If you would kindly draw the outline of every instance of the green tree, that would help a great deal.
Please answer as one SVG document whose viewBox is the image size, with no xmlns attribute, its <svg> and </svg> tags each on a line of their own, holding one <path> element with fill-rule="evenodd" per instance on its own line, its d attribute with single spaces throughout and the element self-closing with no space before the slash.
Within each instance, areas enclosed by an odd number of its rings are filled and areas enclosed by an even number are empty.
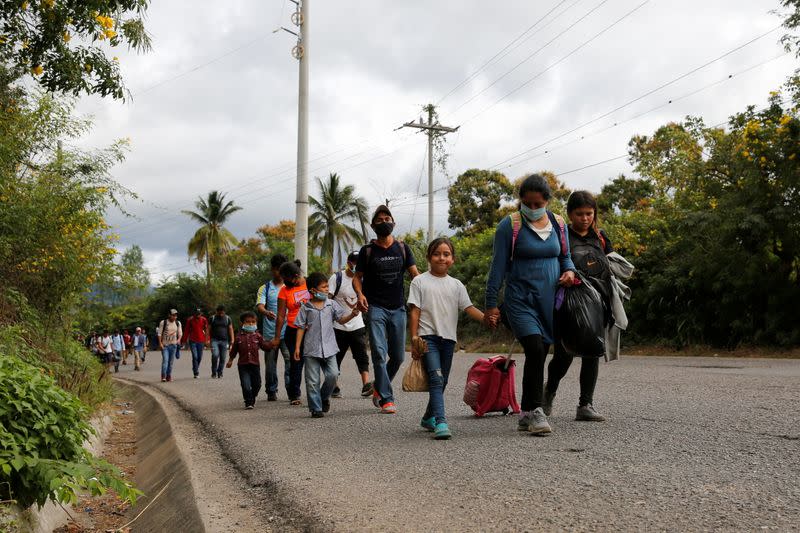
<svg viewBox="0 0 800 533">
<path fill-rule="evenodd" d="M 0 13 L 0 60 L 7 66 L 13 79 L 19 79 L 29 73 L 46 90 L 76 94 L 83 93 L 124 98 L 124 88 L 117 58 L 109 56 L 99 44 L 107 42 L 111 49 L 124 45 L 139 51 L 147 51 L 152 44 L 145 30 L 143 19 L 150 0 L 93 0 L 89 2 L 82 0 L 12 0 L 2 2 Z"/>
<path fill-rule="evenodd" d="M 598 207 L 601 212 L 606 212 L 619 210 L 624 211 L 628 211 L 638 209 L 645 207 L 652 201 L 655 189 L 652 183 L 647 180 L 627 178 L 624 174 L 620 174 L 619 176 L 602 187 L 601 193 L 597 197 Z"/>
<path fill-rule="evenodd" d="M 794 103 L 785 108 L 781 93 L 773 93 L 765 110 L 749 109 L 732 117 L 727 130 L 706 127 L 701 120 L 691 118 L 680 124 L 667 124 L 650 136 L 635 136 L 629 146 L 634 169 L 654 186 L 655 194 L 652 206 L 613 216 L 635 234 L 639 254 L 635 262 L 640 271 L 633 283 L 634 328 L 651 336 L 667 339 L 679 346 L 695 343 L 732 346 L 742 343 L 793 345 L 800 342 L 800 329 L 789 311 L 800 296 L 800 222 L 797 217 L 800 206 L 800 122 L 798 118 L 799 84 L 796 78 L 787 85 Z"/>
<path fill-rule="evenodd" d="M 478 233 L 490 227 L 494 227 L 502 216 L 500 210 L 504 203 L 510 202 L 513 198 L 513 187 L 507 178 L 501 172 L 477 169 L 470 169 L 458 176 L 448 190 L 449 209 L 448 218 L 449 227 L 461 234 L 469 234 Z"/>
<path fill-rule="evenodd" d="M 230 231 L 223 227 L 231 215 L 242 208 L 234 205 L 233 201 L 225 202 L 225 194 L 212 190 L 205 199 L 201 197 L 195 203 L 198 212 L 185 210 L 182 212 L 201 225 L 188 244 L 187 251 L 189 256 L 194 258 L 198 261 L 205 261 L 207 282 L 210 283 L 213 265 L 214 261 L 228 251 L 237 244 L 237 240 Z"/>
<path fill-rule="evenodd" d="M 122 292 L 126 293 L 128 301 L 137 300 L 142 298 L 150 284 L 150 272 L 145 268 L 142 249 L 137 245 L 133 245 L 121 254 L 119 273 L 120 285 Z"/>
<path fill-rule="evenodd" d="M 320 191 L 319 200 L 310 196 L 309 201 L 313 211 L 309 219 L 309 236 L 313 243 L 320 248 L 322 256 L 328 261 L 328 270 L 332 270 L 334 258 L 338 257 L 341 261 L 356 244 L 366 239 L 366 227 L 369 222 L 368 207 L 365 199 L 355 194 L 355 189 L 353 185 L 342 186 L 339 175 L 331 172 L 326 182 L 316 177 L 317 185 Z M 349 224 L 357 224 L 360 230 L 355 227 Z"/>
<path fill-rule="evenodd" d="M 791 50 L 792 46 L 796 49 L 796 53 L 800 58 L 800 0 L 780 0 L 780 5 L 787 10 L 783 25 L 789 32 L 783 36 L 782 40 L 787 50 Z"/>
</svg>

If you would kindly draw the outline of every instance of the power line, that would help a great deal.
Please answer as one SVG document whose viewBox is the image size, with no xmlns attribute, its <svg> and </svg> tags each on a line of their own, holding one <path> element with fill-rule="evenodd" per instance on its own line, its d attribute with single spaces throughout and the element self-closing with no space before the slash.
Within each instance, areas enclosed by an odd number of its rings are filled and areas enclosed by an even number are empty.
<svg viewBox="0 0 800 533">
<path fill-rule="evenodd" d="M 724 78 L 718 80 L 678 97 L 670 99 L 664 103 L 640 113 L 623 121 L 615 122 L 609 126 L 595 132 L 544 151 L 506 165 L 508 168 L 558 149 L 562 147 L 598 134 L 668 106 L 678 101 L 688 98 L 755 69 L 785 56 L 789 53 L 783 54 L 767 59 L 740 71 L 730 74 Z M 534 151 L 615 113 L 672 84 L 699 70 L 698 68 L 676 78 L 643 95 L 633 99 L 628 102 L 547 140 L 489 167 L 491 169 L 497 169 L 519 157 Z M 714 60 L 705 64 L 707 66 L 730 54 L 726 54 Z"/>
<path fill-rule="evenodd" d="M 447 98 L 473 79 L 490 65 L 498 61 L 507 55 L 514 48 L 518 47 L 524 42 L 533 37 L 537 32 L 535 32 L 524 39 L 521 39 L 532 30 L 557 9 L 568 0 L 562 0 L 549 11 L 515 38 L 488 60 L 438 100 L 436 104 L 438 106 Z M 567 10 L 576 4 L 581 0 L 576 0 Z M 512 46 L 516 43 L 519 43 L 515 46 Z"/>
<path fill-rule="evenodd" d="M 458 111 L 474 100 L 525 63 L 534 57 L 540 52 L 564 35 L 577 25 L 588 17 L 610 0 L 603 0 L 581 17 L 559 33 L 549 41 L 536 50 L 492 82 L 477 93 L 470 97 L 453 110 L 454 113 Z"/>
<path fill-rule="evenodd" d="M 650 0 L 646 0 L 590 38 L 561 58 L 544 69 L 534 76 L 512 90 L 505 94 L 500 98 L 482 110 L 465 121 L 464 124 L 467 124 L 508 97 L 525 87 L 543 75 L 550 70 L 564 61 L 607 32 L 650 2 Z"/>
</svg>

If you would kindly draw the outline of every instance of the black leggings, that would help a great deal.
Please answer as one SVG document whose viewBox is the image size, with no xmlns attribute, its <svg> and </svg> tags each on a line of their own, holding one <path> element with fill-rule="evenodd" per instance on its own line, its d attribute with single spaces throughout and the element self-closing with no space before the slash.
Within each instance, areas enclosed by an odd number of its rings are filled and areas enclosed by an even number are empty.
<svg viewBox="0 0 800 533">
<path fill-rule="evenodd" d="M 580 392 L 579 405 L 584 406 L 592 403 L 599 370 L 599 358 L 595 357 L 582 357 L 580 376 L 579 380 L 580 384 Z M 565 376 L 574 358 L 566 352 L 560 342 L 556 341 L 554 348 L 554 356 L 548 366 L 547 389 L 550 393 L 556 393 L 560 380 Z"/>
<path fill-rule="evenodd" d="M 541 335 L 536 334 L 522 337 L 519 341 L 523 348 L 525 355 L 525 359 L 522 383 L 522 390 L 521 411 L 531 411 L 542 406 L 543 396 L 544 368 L 545 361 L 549 346 L 543 343 Z"/>
</svg>

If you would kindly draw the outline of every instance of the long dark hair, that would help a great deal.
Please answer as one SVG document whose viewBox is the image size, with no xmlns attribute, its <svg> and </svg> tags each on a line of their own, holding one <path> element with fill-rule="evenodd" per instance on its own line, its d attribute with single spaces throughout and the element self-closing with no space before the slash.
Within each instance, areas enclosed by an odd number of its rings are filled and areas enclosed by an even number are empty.
<svg viewBox="0 0 800 533">
<path fill-rule="evenodd" d="M 532 174 L 524 179 L 520 185 L 519 192 L 519 198 L 522 199 L 527 192 L 537 192 L 541 193 L 544 200 L 549 201 L 551 197 L 551 190 L 546 178 L 538 174 Z"/>
</svg>

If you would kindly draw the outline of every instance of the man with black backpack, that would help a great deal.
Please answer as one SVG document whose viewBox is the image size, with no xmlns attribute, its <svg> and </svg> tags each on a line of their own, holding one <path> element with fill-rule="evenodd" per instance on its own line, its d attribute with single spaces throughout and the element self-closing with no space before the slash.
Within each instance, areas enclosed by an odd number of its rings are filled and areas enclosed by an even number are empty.
<svg viewBox="0 0 800 533">
<path fill-rule="evenodd" d="M 341 365 L 349 348 L 356 363 L 362 382 L 361 396 L 366 398 L 373 394 L 373 386 L 369 379 L 369 360 L 366 348 L 366 330 L 363 318 L 359 315 L 345 324 L 333 323 L 334 331 L 338 347 L 337 360 L 337 365 L 341 374 Z M 341 305 L 343 309 L 354 309 L 358 303 L 357 295 L 353 287 L 353 279 L 355 275 L 355 269 L 358 258 L 358 252 L 353 252 L 348 255 L 346 267 L 343 271 L 339 271 L 332 275 L 329 281 L 329 290 L 331 290 L 331 298 Z M 341 393 L 338 382 L 331 396 L 335 398 L 341 397 Z"/>
</svg>

